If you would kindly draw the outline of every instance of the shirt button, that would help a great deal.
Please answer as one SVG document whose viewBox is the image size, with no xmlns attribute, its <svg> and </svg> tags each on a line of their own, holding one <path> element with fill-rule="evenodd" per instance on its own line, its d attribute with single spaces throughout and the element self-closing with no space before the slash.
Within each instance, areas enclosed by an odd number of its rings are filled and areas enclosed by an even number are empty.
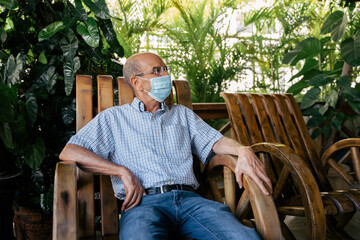
<svg viewBox="0 0 360 240">
<path fill-rule="evenodd" d="M 165 168 L 165 171 L 168 171 L 168 168 Z"/>
<path fill-rule="evenodd" d="M 160 154 L 164 153 L 162 152 L 164 151 L 160 150 Z"/>
<path fill-rule="evenodd" d="M 155 117 L 155 116 L 153 116 L 152 118 L 154 121 Z"/>
<path fill-rule="evenodd" d="M 159 132 L 157 130 L 156 135 L 159 135 Z"/>
</svg>

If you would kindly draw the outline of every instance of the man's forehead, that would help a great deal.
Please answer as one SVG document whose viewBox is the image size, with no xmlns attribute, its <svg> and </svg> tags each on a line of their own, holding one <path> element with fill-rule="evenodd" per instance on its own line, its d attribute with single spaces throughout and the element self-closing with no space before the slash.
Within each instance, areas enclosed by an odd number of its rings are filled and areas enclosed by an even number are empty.
<svg viewBox="0 0 360 240">
<path fill-rule="evenodd" d="M 142 67 L 148 68 L 149 67 L 159 66 L 163 66 L 164 64 L 163 60 L 158 56 L 156 54 L 148 53 L 141 53 L 143 54 L 138 54 L 135 56 L 134 56 L 137 61 L 140 65 Z"/>
</svg>

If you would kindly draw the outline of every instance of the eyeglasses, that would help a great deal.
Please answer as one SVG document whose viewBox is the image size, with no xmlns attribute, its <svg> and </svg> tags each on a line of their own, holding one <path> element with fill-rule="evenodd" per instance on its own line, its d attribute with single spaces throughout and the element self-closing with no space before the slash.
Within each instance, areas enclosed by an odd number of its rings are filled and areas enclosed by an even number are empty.
<svg viewBox="0 0 360 240">
<path fill-rule="evenodd" d="M 171 73 L 171 68 L 168 66 L 160 67 L 162 66 L 154 66 L 151 71 L 145 72 L 138 74 L 134 75 L 137 76 L 139 76 L 150 73 L 157 75 L 161 75 L 165 72 L 169 74 Z"/>
</svg>

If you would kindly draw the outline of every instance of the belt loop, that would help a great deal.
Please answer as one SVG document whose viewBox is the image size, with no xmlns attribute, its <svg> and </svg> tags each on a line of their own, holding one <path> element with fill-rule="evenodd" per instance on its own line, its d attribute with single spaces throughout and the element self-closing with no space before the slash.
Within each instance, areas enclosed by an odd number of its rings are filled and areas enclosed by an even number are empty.
<svg viewBox="0 0 360 240">
<path fill-rule="evenodd" d="M 164 185 L 161 185 L 160 188 L 160 192 L 163 193 L 164 193 Z"/>
</svg>

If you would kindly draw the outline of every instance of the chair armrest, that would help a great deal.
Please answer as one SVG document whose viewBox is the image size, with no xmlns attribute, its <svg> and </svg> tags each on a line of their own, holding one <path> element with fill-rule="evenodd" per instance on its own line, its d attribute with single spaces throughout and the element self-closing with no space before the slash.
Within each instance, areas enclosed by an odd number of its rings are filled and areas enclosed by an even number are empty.
<svg viewBox="0 0 360 240">
<path fill-rule="evenodd" d="M 331 146 L 322 154 L 321 159 L 323 165 L 325 165 L 326 161 L 330 158 L 331 158 L 333 154 L 337 151 L 345 148 L 354 147 L 360 147 L 360 138 L 349 138 L 338 141 Z"/>
<path fill-rule="evenodd" d="M 243 180 L 245 191 L 247 196 L 245 198 L 250 200 L 250 204 L 254 215 L 257 232 L 261 235 L 263 239 L 282 239 L 281 229 L 276 207 L 273 199 L 271 195 L 267 195 L 263 194 L 261 190 L 255 182 L 248 176 L 244 174 Z M 233 172 L 235 172 L 236 163 L 236 159 L 232 156 L 228 155 L 215 155 L 210 161 L 207 168 L 209 171 L 209 178 L 213 177 L 213 175 L 219 172 L 215 171 L 210 171 L 218 166 L 223 166 L 229 168 Z"/>
<path fill-rule="evenodd" d="M 72 240 L 77 240 L 78 234 L 77 198 L 76 163 L 74 162 L 59 162 L 56 167 L 54 184 L 53 219 L 53 240 L 59 240 L 63 239 Z"/>
</svg>

